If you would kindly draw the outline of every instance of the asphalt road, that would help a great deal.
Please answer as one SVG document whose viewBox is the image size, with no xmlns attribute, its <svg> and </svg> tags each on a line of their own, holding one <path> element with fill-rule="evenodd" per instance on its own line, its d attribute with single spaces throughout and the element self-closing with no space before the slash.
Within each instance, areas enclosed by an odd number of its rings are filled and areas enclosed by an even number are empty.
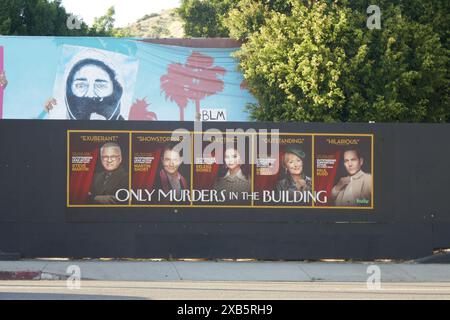
<svg viewBox="0 0 450 320">
<path fill-rule="evenodd" d="M 234 300 L 238 299 L 253 300 L 267 300 L 342 299 L 417 299 L 450 300 L 450 283 L 390 283 L 382 284 L 380 289 L 369 290 L 365 283 L 330 283 L 316 282 L 312 283 L 288 282 L 196 282 L 189 281 L 157 282 L 103 281 L 92 281 L 82 280 L 80 289 L 69 289 L 66 285 L 66 281 L 0 281 L 0 300 L 38 300 L 42 299 L 61 300 L 105 300 L 115 299 L 186 300 Z"/>
</svg>

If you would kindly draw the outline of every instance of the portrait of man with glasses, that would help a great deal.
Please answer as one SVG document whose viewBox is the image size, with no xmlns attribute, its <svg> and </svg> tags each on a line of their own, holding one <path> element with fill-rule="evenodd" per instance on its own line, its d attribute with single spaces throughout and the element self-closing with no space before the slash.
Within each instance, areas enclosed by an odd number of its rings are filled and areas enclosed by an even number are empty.
<svg viewBox="0 0 450 320">
<path fill-rule="evenodd" d="M 98 204 L 109 205 L 120 204 L 115 195 L 118 190 L 123 189 L 128 189 L 128 172 L 122 167 L 122 150 L 118 143 L 108 142 L 103 145 L 100 149 L 100 158 L 102 166 L 102 170 L 94 174 L 94 178 L 90 190 L 89 194 L 92 204 Z"/>
</svg>

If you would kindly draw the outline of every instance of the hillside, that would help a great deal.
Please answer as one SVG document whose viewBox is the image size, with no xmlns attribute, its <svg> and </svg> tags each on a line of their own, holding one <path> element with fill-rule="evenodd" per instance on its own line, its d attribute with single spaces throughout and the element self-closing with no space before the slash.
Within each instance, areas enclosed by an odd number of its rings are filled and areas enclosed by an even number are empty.
<svg viewBox="0 0 450 320">
<path fill-rule="evenodd" d="M 176 9 L 167 9 L 169 10 L 164 10 L 158 13 L 153 13 L 145 15 L 134 23 L 124 28 L 120 29 L 120 32 L 127 36 L 135 37 L 158 38 L 183 38 L 184 36 L 183 23 L 176 11 Z"/>
</svg>

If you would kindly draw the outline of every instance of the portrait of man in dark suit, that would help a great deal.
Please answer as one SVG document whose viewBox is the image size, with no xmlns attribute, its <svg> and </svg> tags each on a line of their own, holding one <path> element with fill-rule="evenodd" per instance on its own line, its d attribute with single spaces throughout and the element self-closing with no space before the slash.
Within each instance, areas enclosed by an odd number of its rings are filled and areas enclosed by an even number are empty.
<svg viewBox="0 0 450 320">
<path fill-rule="evenodd" d="M 97 172 L 94 176 L 89 195 L 92 203 L 97 204 L 112 205 L 120 203 L 116 197 L 116 192 L 121 189 L 128 189 L 128 172 L 122 167 L 122 153 L 121 148 L 118 143 L 108 142 L 103 145 L 100 150 L 100 158 L 102 166 L 101 172 Z"/>
</svg>

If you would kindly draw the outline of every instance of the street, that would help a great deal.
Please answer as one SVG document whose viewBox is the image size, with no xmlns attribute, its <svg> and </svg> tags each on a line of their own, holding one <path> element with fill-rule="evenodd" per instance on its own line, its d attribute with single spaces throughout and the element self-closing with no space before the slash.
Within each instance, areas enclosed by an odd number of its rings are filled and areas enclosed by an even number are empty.
<svg viewBox="0 0 450 320">
<path fill-rule="evenodd" d="M 366 283 L 294 282 L 259 282 L 181 281 L 160 282 L 154 281 L 133 282 L 129 281 L 95 281 L 81 280 L 80 289 L 69 289 L 66 285 L 66 281 L 0 281 L 0 300 L 16 300 L 28 299 L 39 300 L 43 299 L 68 300 L 102 300 L 109 299 L 120 300 L 124 299 L 175 300 L 273 300 L 281 299 L 285 300 L 320 299 L 417 299 L 450 300 L 450 283 L 382 283 L 381 289 L 367 289 Z"/>
</svg>

